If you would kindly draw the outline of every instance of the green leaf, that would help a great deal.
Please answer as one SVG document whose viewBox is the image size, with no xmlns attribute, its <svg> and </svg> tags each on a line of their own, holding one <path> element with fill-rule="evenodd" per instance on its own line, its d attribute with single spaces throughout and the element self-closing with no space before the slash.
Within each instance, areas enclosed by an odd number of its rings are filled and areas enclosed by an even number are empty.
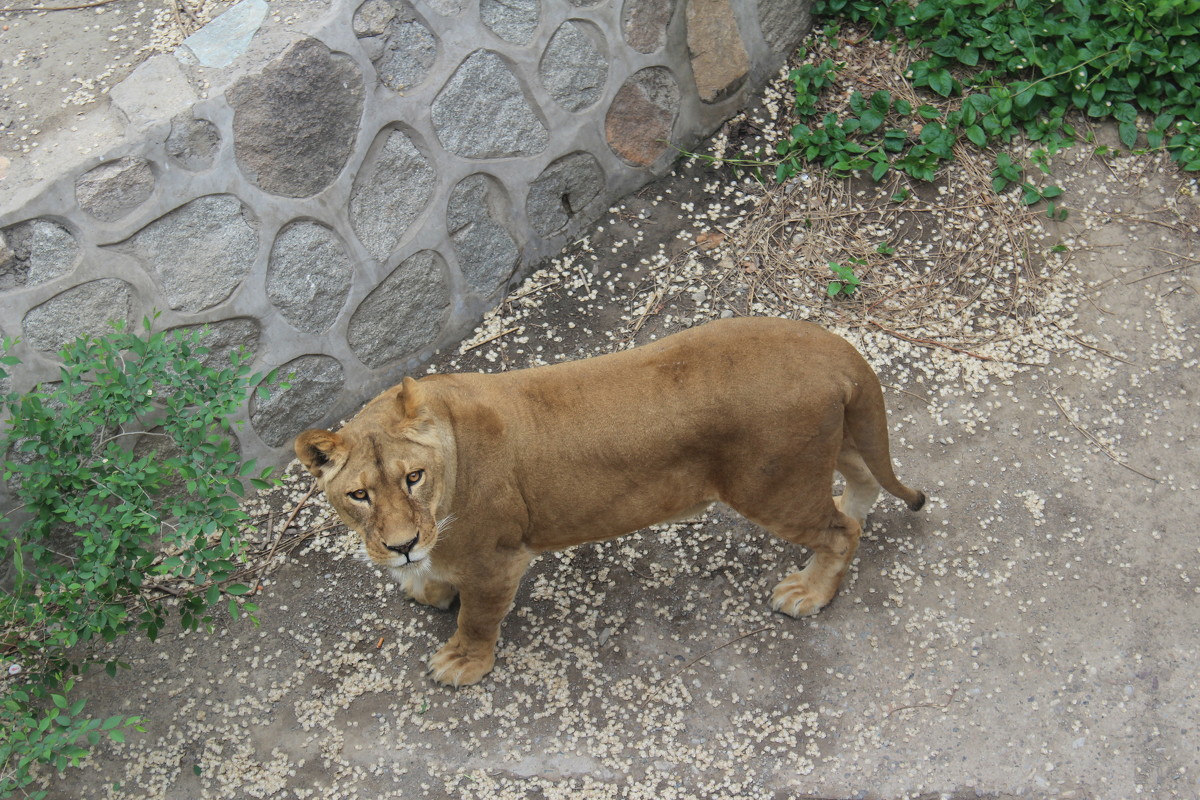
<svg viewBox="0 0 1200 800">
<path fill-rule="evenodd" d="M 971 142 L 980 147 L 986 146 L 987 141 L 987 137 L 982 128 L 977 125 L 972 125 L 966 129 L 966 136 Z"/>
<path fill-rule="evenodd" d="M 929 87 L 938 94 L 944 97 L 948 97 L 953 93 L 955 82 L 949 71 L 944 69 L 930 74 L 928 80 Z"/>
<path fill-rule="evenodd" d="M 1117 103 L 1113 110 L 1112 116 L 1120 122 L 1127 123 L 1136 123 L 1137 112 L 1133 105 L 1127 102 Z"/>
<path fill-rule="evenodd" d="M 1080 0 L 1063 0 L 1063 6 L 1069 15 L 1081 23 L 1087 22 L 1090 17 L 1090 9 L 1089 4 Z"/>
<path fill-rule="evenodd" d="M 884 121 L 884 115 L 873 109 L 866 109 L 861 116 L 861 127 L 864 132 L 872 132 L 881 126 Z"/>
<path fill-rule="evenodd" d="M 239 596 L 246 594 L 250 591 L 250 587 L 242 584 L 235 584 L 225 587 L 225 592 L 231 595 Z"/>
<path fill-rule="evenodd" d="M 1133 148 L 1137 142 L 1138 134 L 1138 129 L 1136 124 L 1123 122 L 1118 125 L 1118 133 L 1121 141 L 1127 148 Z"/>
</svg>

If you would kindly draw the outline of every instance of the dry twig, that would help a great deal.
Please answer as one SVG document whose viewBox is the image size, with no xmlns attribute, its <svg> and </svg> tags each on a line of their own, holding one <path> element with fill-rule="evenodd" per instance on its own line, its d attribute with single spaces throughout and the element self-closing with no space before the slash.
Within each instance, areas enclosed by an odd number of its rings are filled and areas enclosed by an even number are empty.
<svg viewBox="0 0 1200 800">
<path fill-rule="evenodd" d="M 959 687 L 954 687 L 948 694 L 947 698 L 944 703 L 922 703 L 899 706 L 892 708 L 883 715 L 887 718 L 900 711 L 924 708 L 933 708 L 945 711 L 956 697 Z"/>
<path fill-rule="evenodd" d="M 774 626 L 764 626 L 764 627 L 742 634 L 712 649 L 690 661 L 667 678 L 661 681 L 648 693 L 643 701 L 643 705 L 651 700 L 663 686 L 673 681 L 696 664 L 724 648 L 750 637 L 774 628 Z"/>
<path fill-rule="evenodd" d="M 1048 390 L 1049 395 L 1071 426 L 1091 441 L 1113 462 L 1157 484 L 1157 479 L 1137 469 L 1119 458 L 1093 434 L 1082 427 L 1073 419 L 1056 395 L 1054 390 Z"/>
<path fill-rule="evenodd" d="M 515 326 L 502 331 L 486 338 L 480 341 L 476 342 L 464 347 L 460 353 L 464 354 L 502 337 L 519 330 L 519 326 Z"/>
<path fill-rule="evenodd" d="M 94 8 L 110 4 L 119 0 L 97 0 L 96 2 L 67 6 L 43 7 L 33 6 L 0 8 L 0 15 L 14 13 L 50 12 L 57 11 L 63 11 L 80 10 Z"/>
</svg>

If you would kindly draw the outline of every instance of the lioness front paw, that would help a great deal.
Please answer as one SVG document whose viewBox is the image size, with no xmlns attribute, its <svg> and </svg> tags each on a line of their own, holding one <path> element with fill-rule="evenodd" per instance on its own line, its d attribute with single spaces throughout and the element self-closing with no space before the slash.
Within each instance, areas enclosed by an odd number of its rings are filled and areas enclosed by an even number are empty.
<svg viewBox="0 0 1200 800">
<path fill-rule="evenodd" d="M 430 659 L 430 673 L 435 680 L 443 684 L 457 687 L 476 683 L 492 670 L 495 661 L 494 648 L 489 647 L 485 652 L 480 648 L 469 648 L 459 644 L 453 638 Z"/>
<path fill-rule="evenodd" d="M 774 589 L 770 603 L 772 609 L 797 618 L 815 614 L 832 599 L 833 593 L 816 590 L 801 572 L 796 572 L 784 579 Z"/>
</svg>

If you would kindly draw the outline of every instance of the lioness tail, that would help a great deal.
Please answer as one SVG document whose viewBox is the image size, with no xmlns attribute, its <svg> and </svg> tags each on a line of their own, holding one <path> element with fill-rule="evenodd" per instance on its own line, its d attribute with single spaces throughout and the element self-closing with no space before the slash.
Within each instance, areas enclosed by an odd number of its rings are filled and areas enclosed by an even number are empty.
<svg viewBox="0 0 1200 800">
<path fill-rule="evenodd" d="M 901 483 L 894 473 L 890 454 L 886 410 L 881 386 L 874 373 L 864 360 L 864 370 L 859 376 L 844 413 L 845 424 L 863 460 L 880 485 L 887 491 L 905 502 L 912 511 L 920 510 L 926 502 L 926 494 Z"/>
</svg>

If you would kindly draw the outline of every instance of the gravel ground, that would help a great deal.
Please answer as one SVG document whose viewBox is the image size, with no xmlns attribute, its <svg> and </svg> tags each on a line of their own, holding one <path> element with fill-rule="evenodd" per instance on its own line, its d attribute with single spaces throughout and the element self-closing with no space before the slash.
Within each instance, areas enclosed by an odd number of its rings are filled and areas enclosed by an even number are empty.
<svg viewBox="0 0 1200 800">
<path fill-rule="evenodd" d="M 232 4 L 230 0 L 85 0 L 81 2 L 36 0 L 0 0 L 0 179 L 4 178 L 10 164 L 22 158 L 38 160 L 40 147 L 50 132 L 74 127 L 88 111 L 105 102 L 108 90 L 129 75 L 137 66 L 155 54 L 172 52 L 185 38 Z M 80 146 L 78 154 L 87 154 L 91 148 Z"/>
<path fill-rule="evenodd" d="M 453 616 L 407 602 L 387 575 L 353 558 L 355 547 L 293 463 L 283 489 L 253 502 L 283 543 L 259 597 L 261 627 L 231 623 L 210 636 L 177 633 L 122 647 L 131 671 L 84 681 L 93 714 L 145 713 L 147 732 L 99 749 L 83 768 L 45 779 L 52 798 L 584 798 L 1060 798 L 1199 797 L 1200 619 L 1196 537 L 1197 426 L 1197 186 L 1158 155 L 1101 157 L 1079 147 L 1051 161 L 1071 216 L 1063 224 L 976 190 L 982 161 L 964 153 L 933 187 L 919 189 L 902 215 L 886 200 L 896 189 L 808 176 L 769 191 L 695 158 L 614 210 L 592 234 L 523 285 L 456 352 L 442 354 L 430 370 L 502 370 L 625 348 L 720 315 L 767 314 L 817 319 L 855 341 L 879 371 L 888 396 L 899 476 L 930 494 L 928 510 L 914 515 L 890 498 L 880 499 L 840 597 L 816 617 L 797 621 L 768 611 L 769 588 L 803 556 L 722 508 L 700 519 L 538 559 L 504 627 L 496 670 L 479 686 L 446 690 L 423 675 L 423 662 L 453 631 Z M 845 301 L 825 297 L 825 264 L 861 253 L 869 263 L 861 293 Z M 746 130 L 772 130 L 782 96 L 768 93 L 763 111 L 725 127 L 712 152 L 736 152 Z M 886 50 L 840 80 L 848 87 L 891 80 Z M 883 240 L 895 247 L 894 258 L 869 254 Z M 298 505 L 289 534 L 277 532 Z"/>
</svg>

